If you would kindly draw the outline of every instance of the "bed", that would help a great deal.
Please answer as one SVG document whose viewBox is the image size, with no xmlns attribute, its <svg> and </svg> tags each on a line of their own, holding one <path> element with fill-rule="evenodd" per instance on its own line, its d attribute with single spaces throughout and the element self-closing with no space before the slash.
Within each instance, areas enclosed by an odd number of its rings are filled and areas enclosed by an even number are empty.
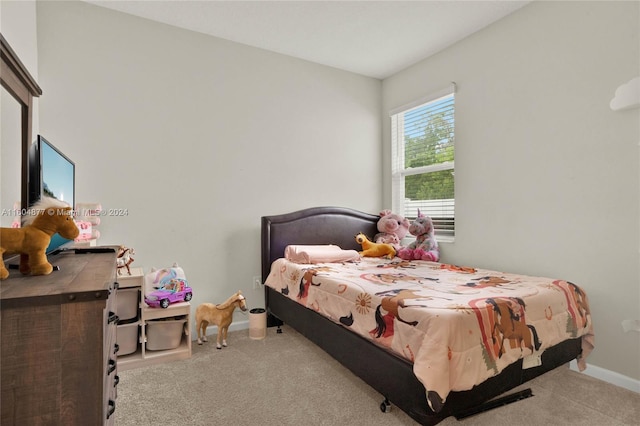
<svg viewBox="0 0 640 426">
<path fill-rule="evenodd" d="M 262 277 L 264 283 L 268 326 L 287 324 L 315 343 L 384 396 L 380 407 L 384 412 L 392 403 L 421 424 L 433 425 L 452 415 L 460 418 L 532 395 L 528 389 L 506 396 L 502 394 L 548 371 L 576 359 L 580 368 L 584 368 L 586 357 L 593 347 L 593 328 L 586 294 L 580 287 L 568 281 L 520 275 L 433 262 L 378 258 L 359 258 L 355 260 L 305 263 L 291 257 L 292 246 L 302 251 L 325 247 L 338 248 L 346 254 L 361 249 L 354 236 L 359 233 L 374 237 L 379 216 L 341 207 L 316 207 L 285 214 L 261 217 Z"/>
</svg>

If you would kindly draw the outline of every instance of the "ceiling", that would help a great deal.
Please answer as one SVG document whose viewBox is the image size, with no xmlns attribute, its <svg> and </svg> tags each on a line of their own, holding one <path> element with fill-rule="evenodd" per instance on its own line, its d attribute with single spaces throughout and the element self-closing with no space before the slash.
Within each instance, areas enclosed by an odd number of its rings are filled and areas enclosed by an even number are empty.
<svg viewBox="0 0 640 426">
<path fill-rule="evenodd" d="M 197 1 L 187 0 L 155 1 L 86 1 L 93 4 L 148 19 L 341 69 L 371 77 L 383 79 L 434 54 L 526 5 L 529 1 L 482 0 L 466 1 L 272 1 Z"/>
</svg>

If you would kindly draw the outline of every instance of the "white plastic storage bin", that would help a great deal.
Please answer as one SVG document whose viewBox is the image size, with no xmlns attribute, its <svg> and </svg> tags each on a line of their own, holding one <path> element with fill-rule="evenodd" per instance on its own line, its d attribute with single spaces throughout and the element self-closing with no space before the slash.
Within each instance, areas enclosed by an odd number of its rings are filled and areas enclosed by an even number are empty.
<svg viewBox="0 0 640 426">
<path fill-rule="evenodd" d="M 118 356 L 130 354 L 137 350 L 138 342 L 139 322 L 135 322 L 126 324 L 119 324 L 117 327 L 116 342 L 119 347 Z"/>
<path fill-rule="evenodd" d="M 164 350 L 177 348 L 180 344 L 182 339 L 183 331 L 186 319 L 182 318 L 183 319 L 166 319 L 150 320 L 146 322 L 146 334 L 147 338 L 146 347 L 147 350 Z"/>
<path fill-rule="evenodd" d="M 129 320 L 137 317 L 138 313 L 140 289 L 136 288 L 125 288 L 117 290 L 117 296 L 116 313 L 121 321 Z"/>
</svg>

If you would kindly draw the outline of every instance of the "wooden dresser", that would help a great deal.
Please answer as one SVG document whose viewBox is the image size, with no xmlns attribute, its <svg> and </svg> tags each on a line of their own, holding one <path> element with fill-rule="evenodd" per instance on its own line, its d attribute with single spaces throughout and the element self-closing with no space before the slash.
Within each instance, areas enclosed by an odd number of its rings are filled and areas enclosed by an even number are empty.
<svg viewBox="0 0 640 426">
<path fill-rule="evenodd" d="M 61 268 L 46 276 L 23 276 L 13 269 L 9 278 L 0 282 L 1 339 L 0 366 L 1 390 L 0 421 L 1 425 L 92 425 L 115 424 L 115 408 L 117 379 L 116 334 L 117 317 L 114 312 L 117 284 L 115 280 L 116 253 L 79 253 L 71 250 L 48 258 L 50 263 Z"/>
</svg>

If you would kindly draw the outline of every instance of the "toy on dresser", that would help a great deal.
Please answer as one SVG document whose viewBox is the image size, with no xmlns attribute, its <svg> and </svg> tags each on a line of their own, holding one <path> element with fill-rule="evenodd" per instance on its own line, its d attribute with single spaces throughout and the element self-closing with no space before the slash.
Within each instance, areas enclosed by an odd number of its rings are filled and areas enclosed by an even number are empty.
<svg viewBox="0 0 640 426">
<path fill-rule="evenodd" d="M 76 203 L 76 213 L 75 217 L 76 223 L 81 232 L 75 240 L 77 242 L 82 242 L 96 240 L 100 237 L 100 232 L 97 228 L 101 221 L 100 217 L 102 212 L 102 206 L 98 203 Z"/>
<path fill-rule="evenodd" d="M 41 275 L 49 275 L 53 270 L 53 266 L 48 262 L 46 250 L 50 243 L 51 237 L 57 232 L 63 237 L 72 240 L 78 236 L 79 231 L 73 219 L 71 206 L 62 201 L 48 197 L 43 198 L 29 209 L 30 214 L 26 217 L 23 228 L 0 228 L 0 257 L 5 254 L 20 254 L 20 264 L 19 269 L 22 274 Z M 5 279 L 10 275 L 2 261 L 0 267 L 0 279 Z"/>
<path fill-rule="evenodd" d="M 411 224 L 409 228 L 409 233 L 417 238 L 408 246 L 402 249 L 398 252 L 398 256 L 404 260 L 416 260 L 439 261 L 439 248 L 434 233 L 433 223 L 430 217 L 425 215 L 418 210 L 418 216 Z"/>
<path fill-rule="evenodd" d="M 243 312 L 247 310 L 246 301 L 240 290 L 221 304 L 203 303 L 198 306 L 196 310 L 196 325 L 198 337 L 196 342 L 200 345 L 204 342 L 208 341 L 206 335 L 206 330 L 209 325 L 218 325 L 217 342 L 217 349 L 228 346 L 226 340 L 229 326 L 231 325 L 233 313 L 236 308 L 240 308 Z"/>
<path fill-rule="evenodd" d="M 124 268 L 126 268 L 128 275 L 131 275 L 130 265 L 133 263 L 134 259 L 132 256 L 135 255 L 135 250 L 132 248 L 128 248 L 124 246 L 120 246 L 118 250 L 117 258 L 116 259 L 117 275 L 121 275 Z"/>
</svg>

